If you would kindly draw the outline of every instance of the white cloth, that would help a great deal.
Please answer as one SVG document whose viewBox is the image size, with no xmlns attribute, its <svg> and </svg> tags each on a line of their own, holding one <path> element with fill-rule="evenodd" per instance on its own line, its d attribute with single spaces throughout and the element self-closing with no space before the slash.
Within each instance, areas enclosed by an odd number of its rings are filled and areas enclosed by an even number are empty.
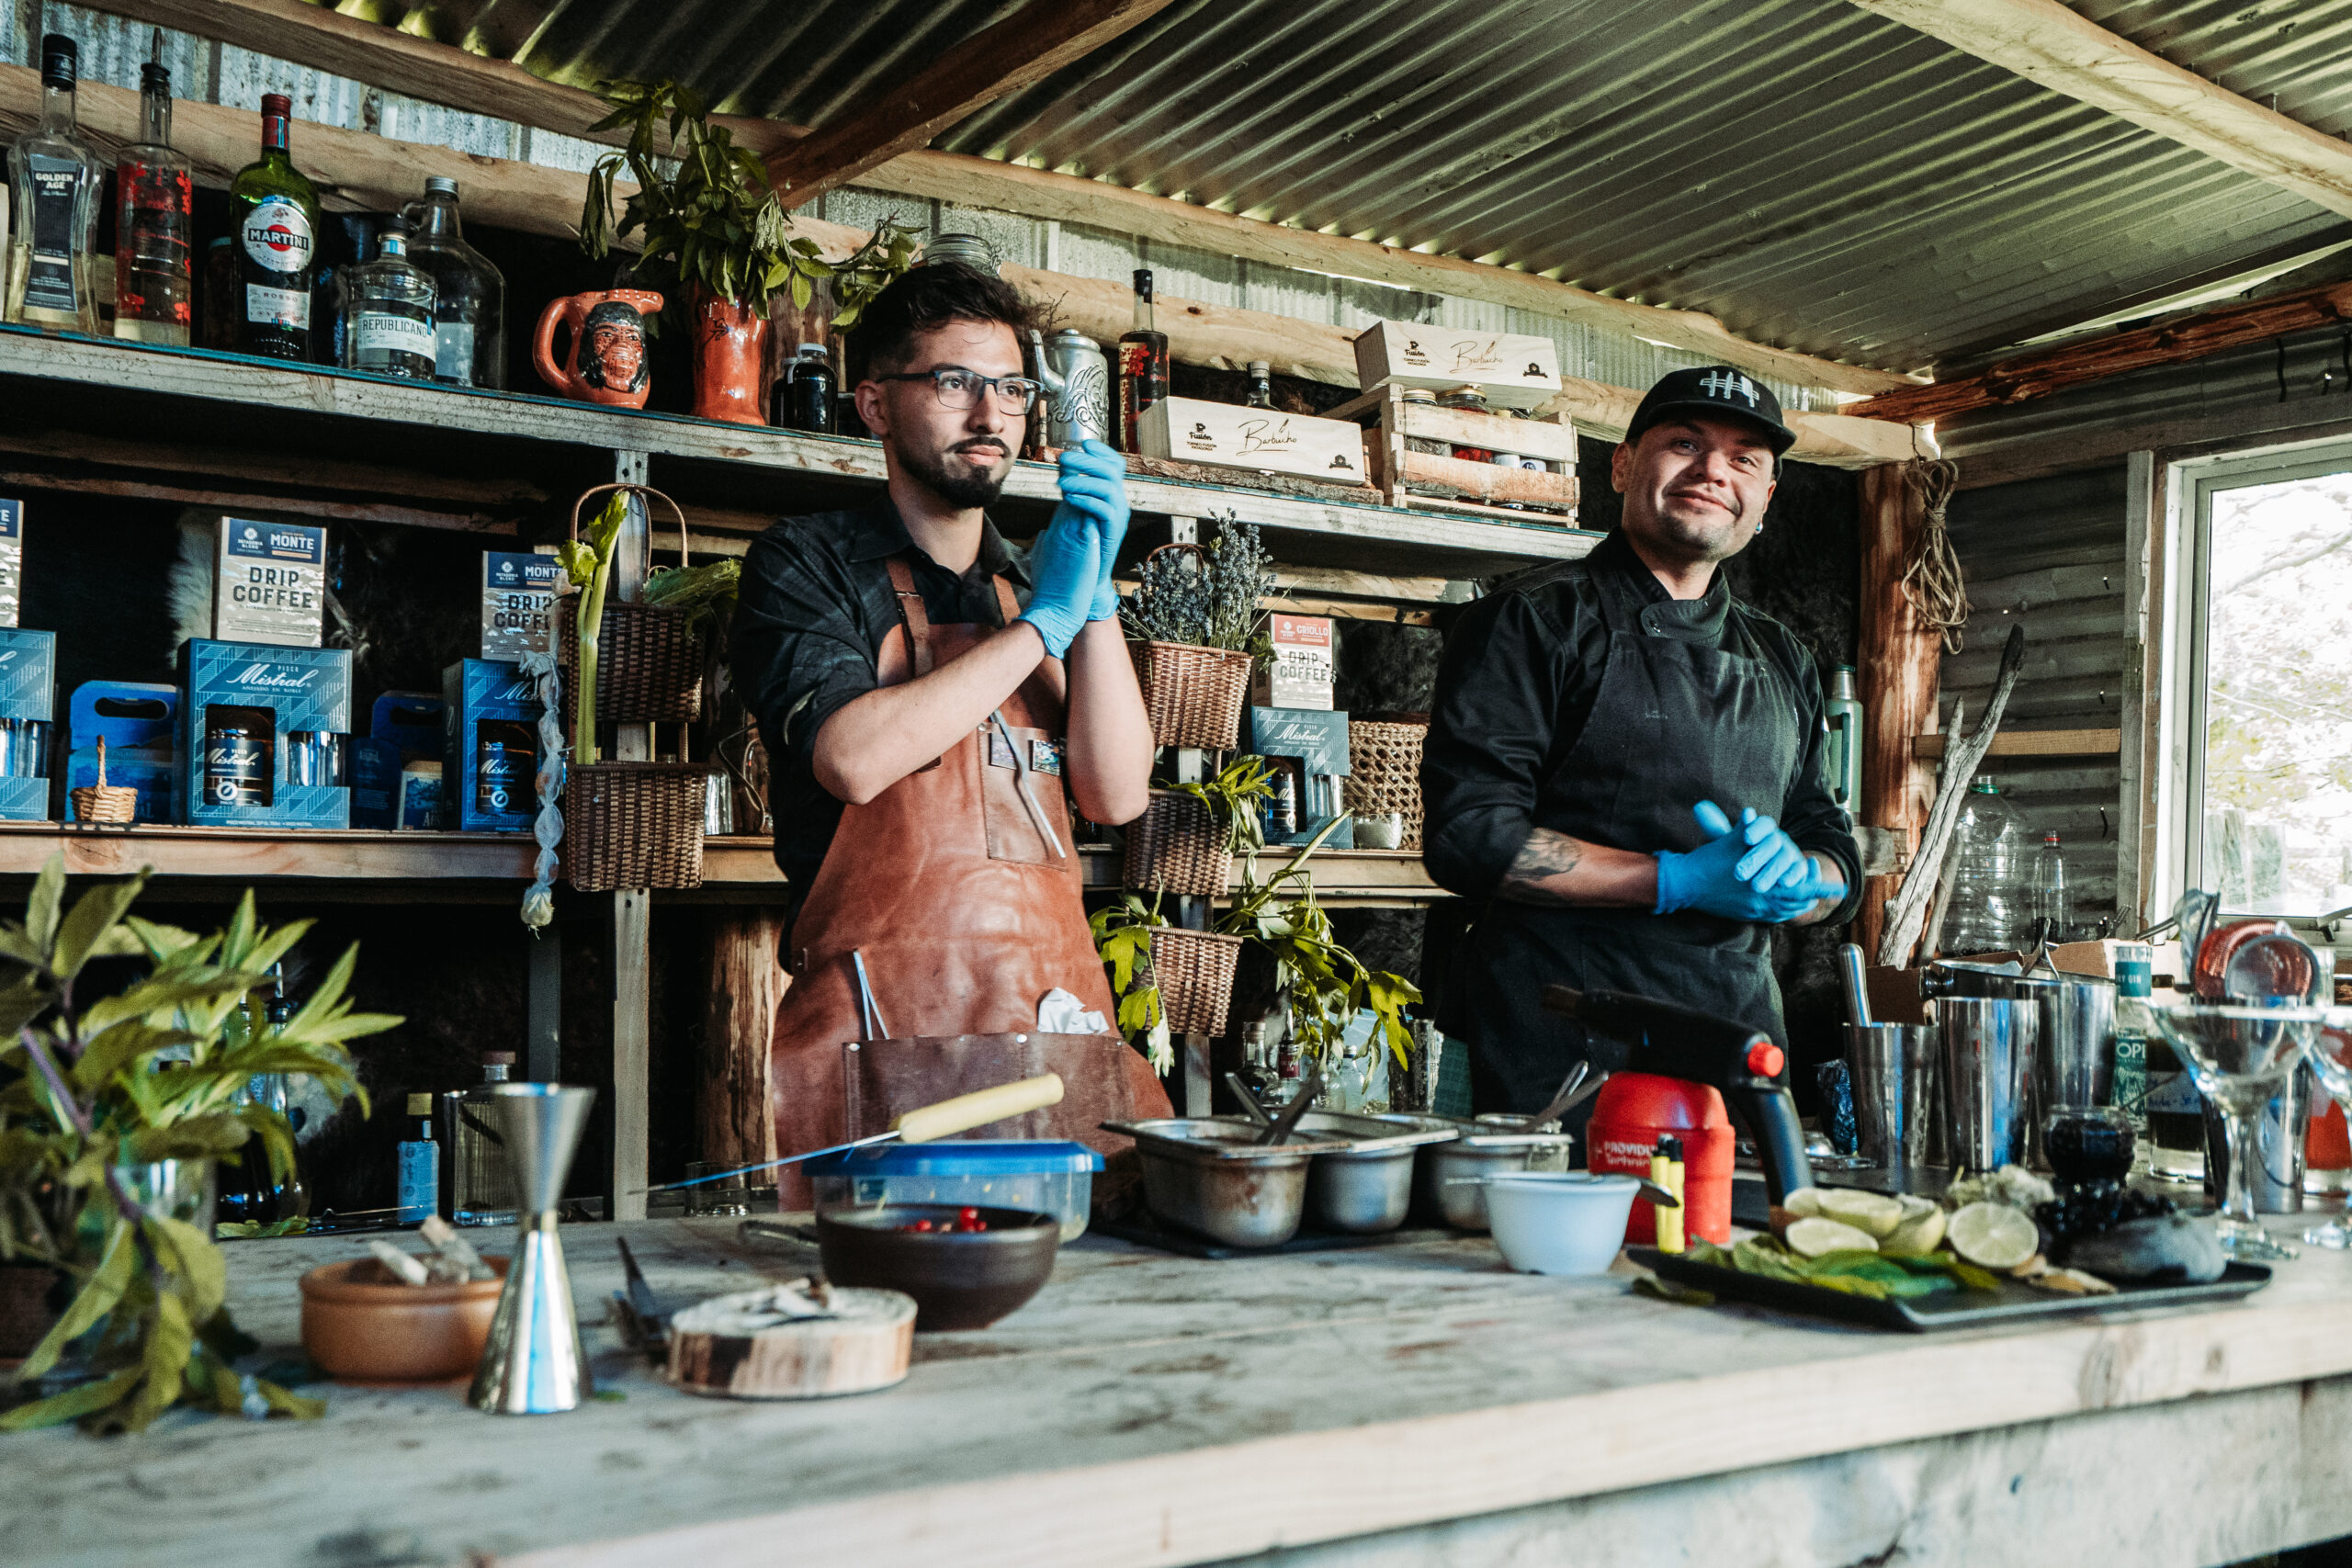
<svg viewBox="0 0 2352 1568">
<path fill-rule="evenodd" d="M 1037 1028 L 1042 1032 L 1088 1035 L 1110 1032 L 1110 1026 L 1102 1012 L 1085 1010 L 1080 998 L 1063 988 L 1056 987 L 1047 992 L 1037 1007 Z"/>
</svg>

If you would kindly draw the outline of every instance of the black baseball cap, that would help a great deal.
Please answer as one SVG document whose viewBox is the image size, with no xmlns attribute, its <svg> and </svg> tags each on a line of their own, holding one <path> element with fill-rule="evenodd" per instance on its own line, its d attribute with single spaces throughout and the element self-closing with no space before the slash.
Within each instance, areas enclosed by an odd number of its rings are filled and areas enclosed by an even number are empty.
<svg viewBox="0 0 2352 1568">
<path fill-rule="evenodd" d="M 1721 417 L 1737 417 L 1760 427 L 1777 459 L 1796 442 L 1796 434 L 1786 425 L 1777 398 L 1769 387 L 1745 372 L 1725 365 L 1675 370 L 1659 378 L 1643 398 L 1628 428 L 1625 442 L 1636 443 L 1645 432 L 1672 413 L 1700 413 Z"/>
</svg>

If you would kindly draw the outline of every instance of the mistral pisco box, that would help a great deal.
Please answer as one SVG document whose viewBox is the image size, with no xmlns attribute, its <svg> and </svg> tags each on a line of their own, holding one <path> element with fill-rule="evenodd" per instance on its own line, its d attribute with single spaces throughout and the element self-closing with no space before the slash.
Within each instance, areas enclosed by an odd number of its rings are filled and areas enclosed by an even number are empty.
<svg viewBox="0 0 2352 1568">
<path fill-rule="evenodd" d="M 21 574 L 24 504 L 20 500 L 0 498 L 0 626 L 14 627 L 18 625 L 21 598 Z"/>
<path fill-rule="evenodd" d="M 187 825 L 343 829 L 351 825 L 348 773 L 352 658 L 347 649 L 301 649 L 193 639 L 182 650 L 183 691 L 174 793 L 175 815 Z"/>
<path fill-rule="evenodd" d="M 0 819 L 40 820 L 50 818 L 56 660 L 54 632 L 12 628 L 0 629 Z"/>
<path fill-rule="evenodd" d="M 326 530 L 322 527 L 224 517 L 220 524 L 213 622 L 214 637 L 222 641 L 317 649 L 322 640 Z"/>
<path fill-rule="evenodd" d="M 447 668 L 444 676 L 446 740 L 444 745 L 445 811 L 450 825 L 462 831 L 527 831 L 537 806 L 535 780 L 537 765 L 536 720 L 540 710 L 534 682 L 513 661 L 468 659 Z"/>
</svg>

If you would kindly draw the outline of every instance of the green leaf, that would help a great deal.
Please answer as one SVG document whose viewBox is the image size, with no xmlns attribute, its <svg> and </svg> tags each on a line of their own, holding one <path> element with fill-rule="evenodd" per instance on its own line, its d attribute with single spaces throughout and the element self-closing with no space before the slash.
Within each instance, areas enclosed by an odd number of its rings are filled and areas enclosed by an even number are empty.
<svg viewBox="0 0 2352 1568">
<path fill-rule="evenodd" d="M 86 960 L 121 920 L 146 884 L 145 871 L 121 881 L 102 885 L 84 894 L 59 926 L 51 967 L 61 982 L 73 980 Z"/>
<path fill-rule="evenodd" d="M 790 279 L 789 291 L 796 309 L 806 310 L 813 299 L 813 284 L 808 276 L 799 272 L 794 272 Z"/>
<path fill-rule="evenodd" d="M 22 928 L 11 921 L 0 925 L 0 959 L 7 959 L 45 972 L 50 959 L 44 944 L 36 944 Z"/>
<path fill-rule="evenodd" d="M 141 1021 L 129 1021 L 112 1026 L 91 1039 L 70 1074 L 75 1089 L 91 1094 L 104 1087 L 117 1073 L 135 1067 L 142 1058 L 168 1047 L 196 1042 L 197 1036 L 187 1031 L 159 1029 Z"/>
<path fill-rule="evenodd" d="M 137 1391 L 120 1415 L 125 1429 L 138 1433 L 177 1401 L 185 1385 L 185 1376 L 196 1342 L 187 1305 L 178 1294 L 168 1292 L 157 1295 L 142 1348 L 141 1366 L 144 1375 Z"/>
<path fill-rule="evenodd" d="M 20 1382 L 35 1379 L 51 1370 L 65 1347 L 110 1314 L 130 1282 L 134 1250 L 130 1224 L 118 1218 L 110 1222 L 99 1262 L 66 1310 L 19 1368 L 17 1377 Z"/>
<path fill-rule="evenodd" d="M 236 1152 L 251 1134 L 246 1122 L 233 1113 L 222 1112 L 188 1117 L 163 1126 L 141 1127 L 123 1137 L 121 1158 L 125 1163 L 142 1164 L 179 1158 L 220 1158 Z"/>
<path fill-rule="evenodd" d="M 160 1258 L 168 1258 L 166 1266 L 180 1278 L 186 1291 L 186 1314 L 189 1322 L 206 1322 L 223 1307 L 226 1292 L 226 1264 L 220 1250 L 202 1231 L 188 1223 L 165 1216 L 154 1216 L 148 1223 L 148 1241 Z"/>
<path fill-rule="evenodd" d="M 124 1369 L 102 1379 L 81 1384 L 40 1401 L 17 1407 L 0 1417 L 0 1430 L 27 1431 L 59 1425 L 109 1408 L 125 1397 L 141 1375 L 140 1368 Z"/>
<path fill-rule="evenodd" d="M 25 933 L 33 946 L 45 953 L 53 946 L 59 927 L 65 877 L 62 850 L 48 860 L 38 875 L 28 903 Z"/>
<path fill-rule="evenodd" d="M 296 1394 L 273 1382 L 256 1378 L 255 1388 L 276 1415 L 281 1415 L 294 1419 L 311 1420 L 322 1418 L 326 1412 L 326 1402 L 321 1399 Z"/>
</svg>

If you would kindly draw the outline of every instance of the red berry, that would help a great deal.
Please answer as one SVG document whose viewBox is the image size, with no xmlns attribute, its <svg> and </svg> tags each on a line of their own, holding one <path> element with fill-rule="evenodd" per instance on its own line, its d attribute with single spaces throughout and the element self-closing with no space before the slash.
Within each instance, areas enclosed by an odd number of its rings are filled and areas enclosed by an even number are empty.
<svg viewBox="0 0 2352 1568">
<path fill-rule="evenodd" d="M 979 1212 L 976 1207 L 967 1206 L 960 1210 L 958 1217 L 961 1222 L 967 1224 L 978 1222 L 979 1218 Z"/>
</svg>

